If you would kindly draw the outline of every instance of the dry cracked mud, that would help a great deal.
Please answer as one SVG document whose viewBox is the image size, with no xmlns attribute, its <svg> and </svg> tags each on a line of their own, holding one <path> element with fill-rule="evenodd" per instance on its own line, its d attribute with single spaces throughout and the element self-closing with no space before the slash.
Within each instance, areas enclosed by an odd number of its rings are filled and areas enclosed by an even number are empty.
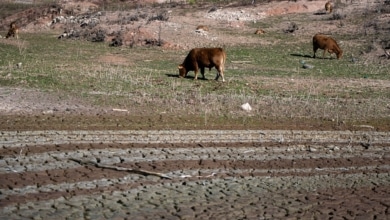
<svg viewBox="0 0 390 220">
<path fill-rule="evenodd" d="M 305 131 L 265 130 L 193 130 L 149 131 L 121 130 L 71 131 L 47 130 L 43 131 L 3 131 L 0 140 L 1 170 L 1 201 L 0 219 L 207 219 L 283 219 L 287 218 L 318 219 L 385 219 L 389 217 L 390 193 L 389 133 L 370 131 Z M 131 172 L 106 169 L 78 163 L 72 159 L 137 170 L 141 169 L 162 174 L 168 178 Z"/>
</svg>

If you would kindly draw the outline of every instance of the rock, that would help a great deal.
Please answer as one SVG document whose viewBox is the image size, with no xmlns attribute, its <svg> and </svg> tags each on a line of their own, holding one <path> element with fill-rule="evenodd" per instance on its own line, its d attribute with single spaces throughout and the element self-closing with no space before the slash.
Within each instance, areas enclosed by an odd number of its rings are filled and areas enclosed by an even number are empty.
<svg viewBox="0 0 390 220">
<path fill-rule="evenodd" d="M 241 108 L 246 111 L 251 111 L 252 109 L 252 108 L 249 103 L 244 103 L 246 104 L 241 105 Z"/>
</svg>

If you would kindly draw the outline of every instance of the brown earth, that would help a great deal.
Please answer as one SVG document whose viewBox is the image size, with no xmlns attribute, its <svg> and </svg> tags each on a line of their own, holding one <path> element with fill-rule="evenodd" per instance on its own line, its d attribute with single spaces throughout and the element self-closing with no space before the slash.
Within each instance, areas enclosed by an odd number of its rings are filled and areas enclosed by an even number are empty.
<svg viewBox="0 0 390 220">
<path fill-rule="evenodd" d="M 101 108 L 71 97 L 63 97 L 59 94 L 48 94 L 40 91 L 17 88 L 0 88 L 0 147 L 1 168 L 0 173 L 0 219 L 7 219 L 179 219 L 287 219 L 386 219 L 390 216 L 389 135 L 390 128 L 388 119 L 367 119 L 367 123 L 339 122 L 328 120 L 256 118 L 243 123 L 241 117 L 228 123 L 211 118 L 206 125 L 202 117 L 172 115 L 139 110 L 131 113 L 110 107 Z M 216 24 L 225 25 L 244 31 L 251 32 L 241 20 L 233 17 L 238 13 L 256 17 L 305 12 L 322 12 L 325 1 L 300 1 L 296 2 L 275 2 L 255 7 L 230 8 L 220 13 L 220 18 L 230 13 L 232 20 L 213 20 L 215 24 L 210 24 L 210 19 L 203 18 L 204 12 L 190 16 L 183 14 L 171 17 L 169 25 L 174 28 L 179 21 L 190 27 L 205 23 L 212 27 Z M 246 130 L 259 130 L 258 135 L 272 133 L 272 137 L 264 141 L 239 140 L 236 135 L 202 142 L 204 134 L 195 134 L 200 140 L 176 142 L 165 141 L 157 142 L 146 133 L 144 143 L 127 142 L 127 137 L 138 136 L 134 134 L 119 134 L 125 130 L 166 131 L 173 138 L 180 135 L 177 130 L 216 132 L 223 130 L 242 130 L 244 136 Z M 99 168 L 69 161 L 70 157 L 133 169 L 141 169 L 171 175 L 170 179 Z M 187 28 L 191 43 L 184 43 L 166 33 L 163 38 L 171 48 L 190 48 L 206 42 L 218 35 L 211 30 L 208 35 L 199 36 Z M 26 25 L 24 31 L 34 31 L 43 27 L 52 18 L 43 18 L 38 23 Z M 106 142 L 98 131 L 109 133 L 113 130 L 119 132 L 118 136 Z M 60 131 L 72 131 L 81 137 L 91 136 L 90 141 L 83 142 L 67 133 L 56 135 Z M 152 36 L 160 25 L 156 23 L 144 28 L 145 36 Z M 99 58 L 104 62 L 122 62 L 120 58 L 113 55 Z M 96 7 L 90 3 L 79 3 L 81 10 L 89 10 Z M 318 27 L 307 27 L 307 36 L 311 35 Z M 326 27 L 325 32 L 335 30 L 337 24 Z M 347 81 L 346 87 L 361 83 Z M 300 136 L 298 131 L 309 131 L 305 135 Z M 243 39 L 227 39 L 232 43 Z M 317 140 L 318 136 L 325 137 L 324 141 Z M 289 136 L 283 130 L 288 130 L 293 136 Z M 332 136 L 325 131 L 334 132 Z M 314 135 L 310 131 L 319 131 Z"/>
<path fill-rule="evenodd" d="M 385 219 L 389 214 L 390 159 L 388 133 L 368 132 L 354 132 L 254 131 L 141 131 L 123 131 L 92 131 L 2 132 L 2 166 L 0 170 L 1 208 L 0 217 L 15 219 L 31 218 L 40 219 L 54 218 L 67 219 L 81 218 L 116 219 L 153 219 L 157 218 L 180 219 L 200 219 L 209 218 L 250 219 L 301 218 L 307 219 L 328 218 L 352 218 Z M 112 166 L 119 169 L 130 169 L 121 171 L 96 167 L 90 162 Z M 147 175 L 139 174 L 140 170 L 159 174 Z M 86 165 L 74 161 L 87 161 Z"/>
</svg>

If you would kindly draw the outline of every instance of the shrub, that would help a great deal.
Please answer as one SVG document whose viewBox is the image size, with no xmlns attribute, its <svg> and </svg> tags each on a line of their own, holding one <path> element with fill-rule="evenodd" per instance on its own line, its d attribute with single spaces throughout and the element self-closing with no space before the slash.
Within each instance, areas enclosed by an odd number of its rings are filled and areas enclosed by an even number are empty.
<svg viewBox="0 0 390 220">
<path fill-rule="evenodd" d="M 332 20 L 342 20 L 346 18 L 346 15 L 341 12 L 338 10 L 334 12 L 332 16 Z"/>
<path fill-rule="evenodd" d="M 162 11 L 164 12 L 161 12 L 155 16 L 150 17 L 148 20 L 148 22 L 155 21 L 153 20 L 164 21 L 168 21 L 169 17 L 169 15 L 167 11 Z"/>
</svg>

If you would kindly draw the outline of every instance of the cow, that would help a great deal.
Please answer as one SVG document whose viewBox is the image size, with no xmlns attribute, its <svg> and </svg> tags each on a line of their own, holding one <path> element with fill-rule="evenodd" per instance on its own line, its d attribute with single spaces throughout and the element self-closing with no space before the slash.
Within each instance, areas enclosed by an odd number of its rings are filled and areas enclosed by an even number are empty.
<svg viewBox="0 0 390 220">
<path fill-rule="evenodd" d="M 216 81 L 221 75 L 223 83 L 225 82 L 224 75 L 224 66 L 226 59 L 226 51 L 222 48 L 193 48 L 189 53 L 185 59 L 183 63 L 178 66 L 179 72 L 179 78 L 185 77 L 189 71 L 194 71 L 195 75 L 194 80 L 197 80 L 198 72 L 200 68 L 204 80 L 205 78 L 204 71 L 205 73 L 205 68 L 209 68 L 209 72 L 214 66 L 218 72 L 215 79 Z"/>
<path fill-rule="evenodd" d="M 313 58 L 316 58 L 316 52 L 318 49 L 322 49 L 324 50 L 323 55 L 323 59 L 327 50 L 330 54 L 335 53 L 337 57 L 337 59 L 340 59 L 342 57 L 343 53 L 342 49 L 338 46 L 337 42 L 332 38 L 321 34 L 316 34 L 313 38 L 313 49 L 314 53 Z"/>
<path fill-rule="evenodd" d="M 327 1 L 329 2 L 326 2 L 325 7 L 326 12 L 332 13 L 333 9 L 333 5 L 331 1 Z"/>
<path fill-rule="evenodd" d="M 254 34 L 259 35 L 267 33 L 262 29 L 257 29 Z"/>
<path fill-rule="evenodd" d="M 19 37 L 18 38 L 19 28 L 15 23 L 16 22 L 12 22 L 10 25 L 9 31 L 8 32 L 6 36 L 6 38 L 12 37 L 11 36 L 16 38 L 17 40 Z"/>
<path fill-rule="evenodd" d="M 208 26 L 202 25 L 200 25 L 196 27 L 196 30 L 199 31 L 209 31 L 209 30 Z"/>
</svg>

